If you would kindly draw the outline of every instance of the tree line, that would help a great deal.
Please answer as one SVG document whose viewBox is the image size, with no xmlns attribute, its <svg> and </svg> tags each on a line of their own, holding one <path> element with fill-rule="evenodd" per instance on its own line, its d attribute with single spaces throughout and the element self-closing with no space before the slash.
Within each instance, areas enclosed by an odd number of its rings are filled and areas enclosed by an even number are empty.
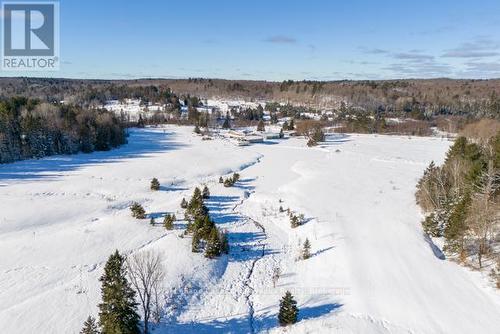
<svg viewBox="0 0 500 334">
<path fill-rule="evenodd" d="M 36 99 L 30 99 L 23 97 L 0 99 L 0 164 L 28 158 L 39 158 L 56 154 L 71 154 L 79 152 L 106 151 L 125 143 L 126 139 L 123 122 L 112 113 L 102 109 L 92 110 L 73 105 L 42 102 Z"/>
<path fill-rule="evenodd" d="M 500 189 L 500 123 L 492 120 L 484 120 L 465 128 L 462 136 L 458 137 L 448 151 L 443 166 L 438 166 L 432 162 L 425 171 L 417 186 L 416 200 L 426 214 L 425 218 L 422 224 L 426 233 L 433 237 L 444 238 L 444 251 L 451 255 L 456 255 L 463 264 L 475 265 L 480 269 L 484 267 L 486 258 L 492 262 L 492 275 L 500 289 L 500 259 L 497 249 L 499 237 Z"/>
</svg>

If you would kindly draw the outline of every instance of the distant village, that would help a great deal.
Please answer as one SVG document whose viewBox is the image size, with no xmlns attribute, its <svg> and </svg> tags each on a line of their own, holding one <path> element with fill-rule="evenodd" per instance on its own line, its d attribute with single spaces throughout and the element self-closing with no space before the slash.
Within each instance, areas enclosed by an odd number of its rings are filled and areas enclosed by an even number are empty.
<svg viewBox="0 0 500 334">
<path fill-rule="evenodd" d="M 242 100 L 222 100 L 204 99 L 196 109 L 200 114 L 213 115 L 219 115 L 217 122 L 211 131 L 210 136 L 217 135 L 228 139 L 238 146 L 246 146 L 252 144 L 265 142 L 265 140 L 278 139 L 295 135 L 295 131 L 291 130 L 285 131 L 282 130 L 282 125 L 286 122 L 290 122 L 290 117 L 284 117 L 277 120 L 276 124 L 267 125 L 263 131 L 258 131 L 253 127 L 241 127 L 234 129 L 224 129 L 223 124 L 226 117 L 233 119 L 235 114 L 247 109 L 256 109 L 260 106 L 264 109 L 263 113 L 262 120 L 269 124 L 271 121 L 271 111 L 265 110 L 266 102 L 250 102 Z M 137 122 L 140 117 L 145 118 L 150 118 L 160 112 L 165 112 L 168 106 L 164 104 L 152 103 L 143 103 L 138 99 L 125 99 L 124 101 L 114 100 L 108 101 L 103 107 L 108 110 L 112 111 L 118 115 L 125 115 L 131 122 Z M 189 109 L 182 99 L 180 102 L 180 120 L 187 120 Z M 305 116 L 319 119 L 321 117 L 317 114 L 305 115 Z M 204 139 L 209 139 L 209 136 L 205 133 Z"/>
</svg>

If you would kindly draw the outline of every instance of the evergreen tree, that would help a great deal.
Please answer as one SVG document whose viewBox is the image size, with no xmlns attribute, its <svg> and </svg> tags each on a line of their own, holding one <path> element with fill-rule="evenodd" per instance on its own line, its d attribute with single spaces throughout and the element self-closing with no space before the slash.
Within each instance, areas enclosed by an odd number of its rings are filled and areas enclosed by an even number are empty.
<svg viewBox="0 0 500 334">
<path fill-rule="evenodd" d="M 444 250 L 455 253 L 460 253 L 464 248 L 464 239 L 467 232 L 467 227 L 466 222 L 469 206 L 470 208 L 471 200 L 470 195 L 465 195 L 459 201 L 453 208 L 444 231 L 444 236 L 446 240 Z"/>
<path fill-rule="evenodd" d="M 80 334 L 100 334 L 98 326 L 95 320 L 92 316 L 89 316 L 85 322 L 84 321 L 84 325 L 81 331 L 80 330 Z"/>
<path fill-rule="evenodd" d="M 133 217 L 139 219 L 144 219 L 145 217 L 145 211 L 143 207 L 139 203 L 135 202 L 131 205 L 130 209 Z"/>
<path fill-rule="evenodd" d="M 222 126 L 223 129 L 230 129 L 230 118 L 229 113 L 226 113 L 226 116 L 224 122 Z"/>
<path fill-rule="evenodd" d="M 193 234 L 192 241 L 192 252 L 196 253 L 200 252 L 200 238 L 199 233 L 195 230 Z"/>
<path fill-rule="evenodd" d="M 297 322 L 298 314 L 298 309 L 296 305 L 298 303 L 294 299 L 291 293 L 287 291 L 281 300 L 280 305 L 278 317 L 279 323 L 281 326 L 285 326 L 293 324 Z"/>
<path fill-rule="evenodd" d="M 311 246 L 309 241 L 307 237 L 303 245 L 302 255 L 302 259 L 304 259 L 305 260 L 310 258 L 311 257 L 310 250 Z"/>
<path fill-rule="evenodd" d="M 209 188 L 205 185 L 203 189 L 202 194 L 203 199 L 208 199 L 210 196 Z"/>
<path fill-rule="evenodd" d="M 153 178 L 151 181 L 150 188 L 151 190 L 156 191 L 160 190 L 160 184 L 157 178 Z"/>
<path fill-rule="evenodd" d="M 224 183 L 223 177 L 221 176 L 220 175 L 219 182 L 220 183 Z"/>
<path fill-rule="evenodd" d="M 185 198 L 183 198 L 180 205 L 182 207 L 180 208 L 186 209 L 188 206 L 188 204 Z"/>
<path fill-rule="evenodd" d="M 289 124 L 288 129 L 289 130 L 294 130 L 295 128 L 294 120 L 292 118 Z"/>
<path fill-rule="evenodd" d="M 174 226 L 174 224 L 173 224 L 176 220 L 176 219 L 175 215 L 172 215 L 169 214 L 165 215 L 163 223 L 165 228 L 165 229 L 169 230 L 173 230 Z"/>
<path fill-rule="evenodd" d="M 220 234 L 221 244 L 221 252 L 227 255 L 228 254 L 229 254 L 230 247 L 229 246 L 229 242 L 227 234 L 227 232 L 223 232 Z"/>
<path fill-rule="evenodd" d="M 109 258 L 104 268 L 104 273 L 99 280 L 102 282 L 101 292 L 102 302 L 99 306 L 99 321 L 103 334 L 139 334 L 139 322 L 140 318 L 137 312 L 137 304 L 135 301 L 135 293 L 129 284 L 126 275 L 125 259 L 117 250 Z"/>
<path fill-rule="evenodd" d="M 205 254 L 205 257 L 212 259 L 221 255 L 221 249 L 222 247 L 221 242 L 217 228 L 213 227 L 208 238 L 207 243 Z"/>
</svg>

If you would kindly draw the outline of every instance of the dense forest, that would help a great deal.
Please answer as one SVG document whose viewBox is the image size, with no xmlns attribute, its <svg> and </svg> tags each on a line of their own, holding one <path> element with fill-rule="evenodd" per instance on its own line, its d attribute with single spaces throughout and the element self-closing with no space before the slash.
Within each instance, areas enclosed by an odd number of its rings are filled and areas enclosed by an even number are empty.
<svg viewBox="0 0 500 334">
<path fill-rule="evenodd" d="M 432 162 L 425 172 L 417 187 L 417 201 L 427 215 L 422 224 L 426 233 L 431 236 L 444 239 L 444 250 L 447 254 L 456 255 L 458 260 L 467 265 L 482 268 L 487 264 L 491 269 L 491 273 L 500 289 L 500 260 L 499 256 L 500 232 L 500 122 L 489 120 L 484 120 L 466 126 L 461 136 L 457 138 L 447 154 L 444 164 L 439 167 Z"/>
<path fill-rule="evenodd" d="M 105 110 L 96 109 L 92 110 L 73 105 L 62 104 L 55 102 L 50 103 L 24 97 L 0 98 L 0 164 L 28 158 L 38 158 L 55 154 L 70 154 L 80 152 L 91 152 L 97 150 L 108 150 L 126 142 L 123 123 L 113 114 Z"/>
<path fill-rule="evenodd" d="M 291 81 L 277 82 L 255 81 L 238 81 L 196 78 L 188 79 L 96 80 L 91 80 L 36 78 L 1 78 L 0 83 L 0 97 L 27 96 L 50 102 L 61 101 L 82 106 L 97 105 L 107 100 L 131 97 L 153 102 L 176 103 L 175 92 L 180 96 L 196 96 L 202 98 L 215 98 L 275 101 L 295 106 L 300 106 L 318 109 L 339 109 L 342 102 L 350 107 L 372 112 L 402 113 L 419 113 L 423 115 L 457 115 L 477 118 L 486 117 L 500 119 L 500 80 L 463 80 L 441 79 L 415 80 L 355 81 Z"/>
</svg>

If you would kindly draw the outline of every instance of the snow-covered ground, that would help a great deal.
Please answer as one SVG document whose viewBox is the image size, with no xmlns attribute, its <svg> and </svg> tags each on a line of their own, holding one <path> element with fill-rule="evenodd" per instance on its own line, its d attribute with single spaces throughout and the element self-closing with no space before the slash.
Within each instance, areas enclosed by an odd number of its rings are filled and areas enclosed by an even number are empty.
<svg viewBox="0 0 500 334">
<path fill-rule="evenodd" d="M 480 276 L 449 261 L 443 260 L 422 233 L 419 211 L 414 199 L 415 184 L 430 160 L 441 162 L 450 143 L 446 139 L 363 135 L 336 136 L 320 147 L 306 148 L 304 139 L 296 138 L 239 148 L 224 139 L 203 141 L 192 133 L 192 128 L 166 127 L 153 129 L 132 130 L 128 144 L 114 151 L 24 161 L 0 166 L 0 327 L 4 333 L 78 333 L 88 314 L 96 316 L 100 295 L 99 277 L 108 256 L 116 249 L 126 254 L 154 248 L 163 255 L 170 305 L 167 314 L 153 333 L 223 333 L 282 332 L 276 321 L 279 300 L 286 290 L 292 291 L 300 308 L 299 322 L 286 331 L 296 333 L 497 333 L 500 326 L 500 296 Z M 211 197 L 207 202 L 212 218 L 229 233 L 231 253 L 217 260 L 207 260 L 200 254 L 190 253 L 190 237 L 181 238 L 184 222 L 177 222 L 174 231 L 165 231 L 160 223 L 164 214 L 170 211 L 183 218 L 179 203 L 201 184 L 209 185 Z M 158 217 L 156 226 L 151 226 L 148 219 L 135 221 L 127 208 L 134 200 L 143 204 L 149 216 Z M 307 223 L 292 230 L 286 213 L 278 212 L 280 206 L 305 215 Z M 242 179 L 231 189 L 218 184 L 218 177 L 238 170 Z M 297 262 L 300 246 L 307 237 L 311 241 L 313 257 Z M 149 181 L 156 176 L 162 185 L 159 192 L 149 191 Z M 280 268 L 281 276 L 274 288 L 272 278 L 273 268 Z"/>
</svg>

